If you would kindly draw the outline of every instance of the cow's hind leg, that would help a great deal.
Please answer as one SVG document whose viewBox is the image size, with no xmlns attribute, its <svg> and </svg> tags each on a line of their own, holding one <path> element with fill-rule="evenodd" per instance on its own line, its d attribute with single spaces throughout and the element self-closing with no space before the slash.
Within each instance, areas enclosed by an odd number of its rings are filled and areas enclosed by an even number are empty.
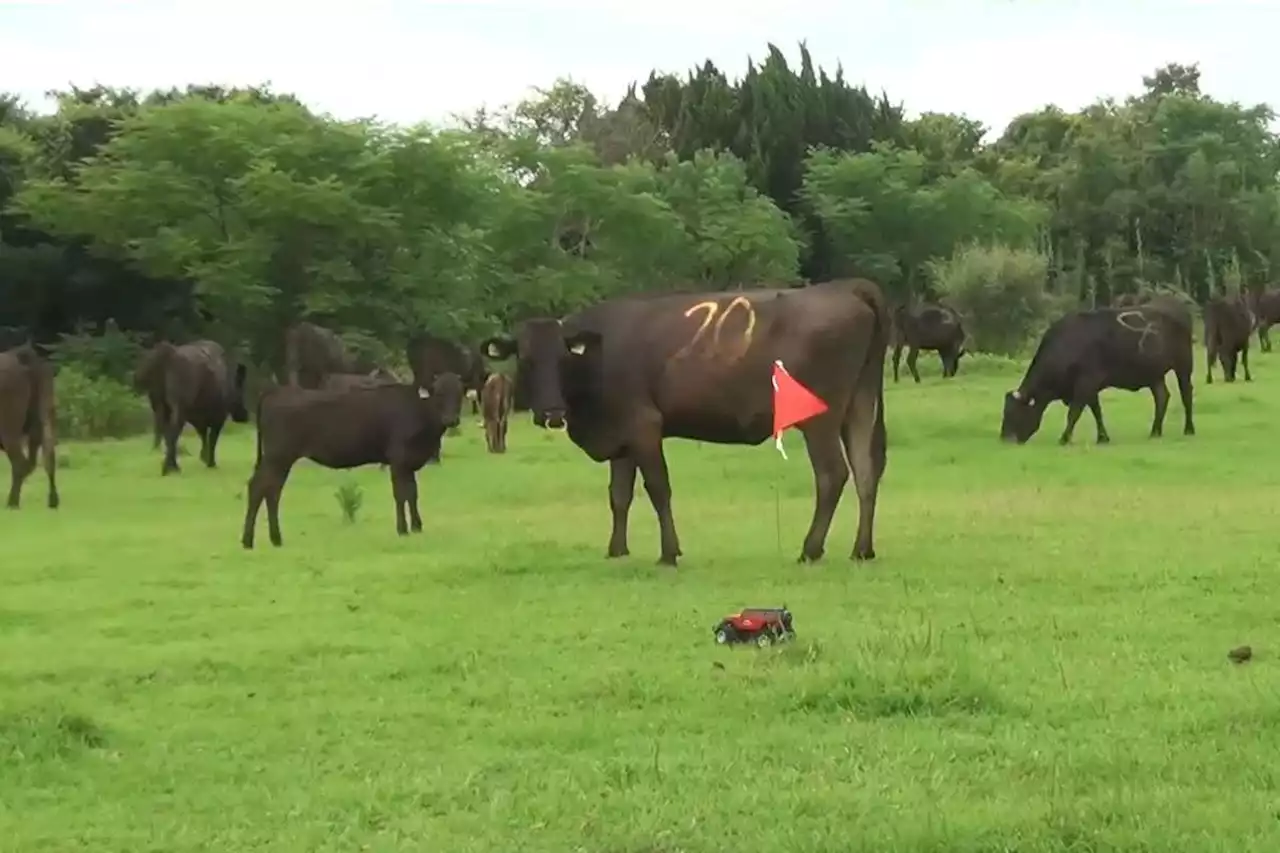
<svg viewBox="0 0 1280 853">
<path fill-rule="evenodd" d="M 57 461 L 56 456 L 56 439 L 51 425 L 47 427 L 43 424 L 38 424 L 35 430 L 30 433 L 28 440 L 28 462 L 29 470 L 34 471 L 38 454 L 45 469 L 48 483 L 47 507 L 56 510 L 61 504 L 56 482 Z"/>
<path fill-rule="evenodd" d="M 805 424 L 802 429 L 815 481 L 815 505 L 810 527 L 804 539 L 798 562 L 817 561 L 823 556 L 828 532 L 849 474 L 849 468 L 841 442 L 838 424 L 832 415 L 825 414 Z"/>
<path fill-rule="evenodd" d="M 893 363 L 893 374 L 895 383 L 899 381 L 899 370 L 903 347 L 901 341 L 894 344 Z"/>
<path fill-rule="evenodd" d="M 1162 437 L 1163 431 L 1163 425 L 1170 399 L 1170 393 L 1162 376 L 1157 383 L 1152 385 L 1150 389 L 1153 397 L 1154 407 L 1154 415 L 1149 437 L 1154 438 Z"/>
<path fill-rule="evenodd" d="M 1180 398 L 1184 412 L 1184 435 L 1195 435 L 1195 429 L 1193 419 L 1193 398 L 1192 375 L 1192 368 L 1188 365 L 1184 367 L 1175 369 L 1175 374 L 1179 389 Z"/>
<path fill-rule="evenodd" d="M 167 475 L 171 473 L 179 473 L 180 469 L 177 459 L 177 446 L 185 421 L 183 414 L 177 407 L 171 407 L 165 433 L 165 445 L 164 458 L 162 464 L 162 475 Z"/>
<path fill-rule="evenodd" d="M 682 554 L 672 512 L 671 501 L 672 494 L 667 463 L 663 452 L 660 428 L 655 428 L 650 439 L 632 447 L 632 456 L 644 480 L 644 486 L 659 521 L 661 554 L 657 563 L 676 566 L 679 558 Z"/>
<path fill-rule="evenodd" d="M 1252 382 L 1252 377 L 1250 371 L 1248 358 L 1249 352 L 1249 347 L 1247 337 L 1246 338 L 1245 343 L 1240 353 L 1240 358 L 1244 373 L 1244 378 L 1246 382 Z"/>
<path fill-rule="evenodd" d="M 6 440 L 4 444 L 11 468 L 11 485 L 7 501 L 7 507 L 11 509 L 19 508 L 22 485 L 29 474 L 33 466 L 24 453 L 23 444 L 20 436 L 13 440 Z"/>
<path fill-rule="evenodd" d="M 632 458 L 623 458 L 610 461 L 610 478 L 608 491 L 612 520 L 612 530 L 607 553 L 608 558 L 620 557 L 629 555 L 628 538 L 628 524 L 629 512 L 634 496 L 635 483 L 638 467 Z"/>
</svg>

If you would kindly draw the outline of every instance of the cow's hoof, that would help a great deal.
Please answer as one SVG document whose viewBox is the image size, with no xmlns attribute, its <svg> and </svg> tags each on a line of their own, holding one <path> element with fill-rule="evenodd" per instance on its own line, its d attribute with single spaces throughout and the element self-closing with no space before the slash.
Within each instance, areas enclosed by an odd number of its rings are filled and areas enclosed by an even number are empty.
<svg viewBox="0 0 1280 853">
<path fill-rule="evenodd" d="M 629 548 L 626 546 L 616 547 L 612 545 L 608 548 L 606 558 L 615 558 L 630 556 Z"/>
<path fill-rule="evenodd" d="M 1196 435 L 1195 427 L 1188 427 L 1184 429 L 1184 436 L 1192 436 Z"/>
<path fill-rule="evenodd" d="M 277 537 L 271 538 L 271 543 L 274 547 L 278 548 L 282 546 L 282 539 Z"/>
<path fill-rule="evenodd" d="M 678 566 L 678 555 L 662 555 L 657 561 L 657 565 L 664 566 L 668 566 L 674 568 Z"/>
<path fill-rule="evenodd" d="M 6 504 L 6 508 L 12 510 L 18 510 L 20 505 L 18 501 L 13 500 L 9 500 Z"/>
<path fill-rule="evenodd" d="M 851 559 L 859 562 L 870 561 L 876 559 L 876 554 L 874 548 L 868 547 L 866 548 L 855 548 L 851 555 Z"/>
<path fill-rule="evenodd" d="M 823 548 L 811 550 L 803 550 L 797 559 L 797 564 L 812 563 L 817 562 L 821 560 L 826 552 Z"/>
<path fill-rule="evenodd" d="M 51 494 L 48 499 L 47 505 L 49 509 L 58 509 L 60 505 L 60 497 L 56 494 Z"/>
<path fill-rule="evenodd" d="M 254 543 L 252 539 L 246 538 L 242 538 L 242 547 L 246 550 L 252 550 L 254 547 Z"/>
<path fill-rule="evenodd" d="M 423 525 L 419 522 L 414 524 L 410 527 L 411 532 L 416 534 L 421 533 L 423 529 Z"/>
<path fill-rule="evenodd" d="M 1096 442 L 1099 445 L 1105 445 L 1110 443 L 1112 441 L 1108 435 L 1101 435 L 1097 437 Z"/>
<path fill-rule="evenodd" d="M 397 534 L 402 537 L 408 535 L 408 528 L 397 528 Z"/>
</svg>

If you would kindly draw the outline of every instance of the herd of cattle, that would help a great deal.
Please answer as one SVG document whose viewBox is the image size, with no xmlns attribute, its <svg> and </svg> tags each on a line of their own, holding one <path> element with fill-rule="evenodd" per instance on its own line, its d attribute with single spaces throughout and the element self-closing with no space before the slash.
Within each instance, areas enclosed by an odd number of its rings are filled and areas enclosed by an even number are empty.
<svg viewBox="0 0 1280 853">
<path fill-rule="evenodd" d="M 758 445 L 772 435 L 771 369 L 775 359 L 829 405 L 826 412 L 799 425 L 814 472 L 816 505 L 798 559 L 820 559 L 834 512 L 851 474 L 859 500 L 859 520 L 852 559 L 874 559 L 873 528 L 879 484 L 888 460 L 883 388 L 887 349 L 892 345 L 895 382 L 904 347 L 913 379 L 920 350 L 938 352 L 945 377 L 955 377 L 966 346 L 960 314 L 940 303 L 889 308 L 879 286 L 851 278 L 794 288 L 633 296 L 609 300 L 565 317 L 525 319 L 510 336 L 494 336 L 471 348 L 427 333 L 411 339 L 405 352 L 413 380 L 404 383 L 386 368 L 350 354 L 337 333 L 305 321 L 286 330 L 284 383 L 269 385 L 255 400 L 256 462 L 248 484 L 242 545 L 252 549 L 258 512 L 265 501 L 270 541 L 280 546 L 279 499 L 291 469 L 303 457 L 335 470 L 377 463 L 390 469 L 398 534 L 421 531 L 416 472 L 439 459 L 443 435 L 459 425 L 464 399 L 483 417 L 488 451 L 504 453 L 509 412 L 529 410 L 538 427 L 561 430 L 593 461 L 609 463 L 612 527 L 607 556 L 628 555 L 628 519 L 638 472 L 660 523 L 660 562 L 674 566 L 682 553 L 672 511 L 664 438 L 682 438 L 722 444 Z M 1072 311 L 1048 326 L 1018 387 L 1005 394 L 1001 439 L 1023 443 L 1038 431 L 1045 409 L 1054 400 L 1067 405 L 1064 445 L 1086 406 L 1096 422 L 1098 442 L 1109 441 L 1098 396 L 1103 388 L 1150 389 L 1156 406 L 1150 436 L 1160 437 L 1170 396 L 1164 376 L 1175 373 L 1188 435 L 1194 434 L 1192 388 L 1192 316 L 1187 304 L 1169 295 L 1121 299 L 1111 307 Z M 200 436 L 202 462 L 215 468 L 217 440 L 227 420 L 247 423 L 246 366 L 212 340 L 177 345 L 162 341 L 143 354 L 134 376 L 135 389 L 149 398 L 157 447 L 164 444 L 162 475 L 178 472 L 177 440 L 188 423 Z M 48 473 L 48 507 L 57 508 L 54 369 L 29 343 L 0 353 L 0 444 L 12 466 L 8 507 L 18 508 L 22 484 L 40 460 Z M 1208 383 L 1216 361 L 1230 383 L 1239 360 L 1249 381 L 1248 340 L 1256 329 L 1262 349 L 1270 350 L 1268 327 L 1280 319 L 1280 291 L 1214 298 L 1203 309 Z M 487 365 L 515 358 L 514 380 Z"/>
</svg>

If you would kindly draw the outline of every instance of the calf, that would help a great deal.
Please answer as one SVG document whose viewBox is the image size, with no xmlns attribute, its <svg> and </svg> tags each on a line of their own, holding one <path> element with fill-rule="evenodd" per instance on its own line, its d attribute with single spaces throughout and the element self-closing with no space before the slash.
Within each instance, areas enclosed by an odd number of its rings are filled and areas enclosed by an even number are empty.
<svg viewBox="0 0 1280 853">
<path fill-rule="evenodd" d="M 757 445 L 771 438 L 773 421 L 772 371 L 778 359 L 795 379 L 824 400 L 829 410 L 800 424 L 815 478 L 815 510 L 799 556 L 802 561 L 820 559 L 838 501 L 852 471 L 859 499 L 858 532 L 851 557 L 861 560 L 874 559 L 873 526 L 879 484 L 887 459 L 883 387 L 890 319 L 879 286 L 863 279 L 821 283 L 800 289 L 783 288 L 694 294 L 664 293 L 610 299 L 560 320 L 543 318 L 524 322 L 515 338 L 491 338 L 482 345 L 486 356 L 498 361 L 515 354 L 527 380 L 534 424 L 567 431 L 570 439 L 593 461 L 610 463 L 609 499 L 614 521 L 607 556 L 628 555 L 627 524 L 638 470 L 660 524 L 660 563 L 675 565 L 682 553 L 671 507 L 671 488 L 662 441 L 669 437 L 725 444 Z"/>
<path fill-rule="evenodd" d="M 1214 361 L 1221 361 L 1225 382 L 1235 382 L 1237 357 L 1243 367 L 1246 381 L 1252 381 L 1248 361 L 1249 339 L 1254 327 L 1254 316 L 1245 299 L 1239 296 L 1215 297 L 1206 304 L 1204 311 L 1204 338 L 1206 354 L 1206 383 L 1211 385 Z"/>
<path fill-rule="evenodd" d="M 1160 437 L 1170 396 L 1163 377 L 1171 369 L 1176 375 L 1185 416 L 1184 434 L 1193 435 L 1191 319 L 1185 307 L 1172 302 L 1160 302 L 1127 309 L 1105 308 L 1071 313 L 1053 322 L 1044 334 L 1019 387 L 1006 394 L 1000 438 L 1022 444 L 1038 431 L 1046 406 L 1057 399 L 1068 405 L 1067 423 L 1058 443 L 1067 444 L 1086 405 L 1096 421 L 1098 443 L 1109 443 L 1098 395 L 1103 388 L 1119 388 L 1132 391 L 1149 388 L 1156 406 L 1150 437 Z"/>
<path fill-rule="evenodd" d="M 904 346 L 908 347 L 907 366 L 916 383 L 921 381 L 916 365 L 919 350 L 936 351 L 940 357 L 943 377 L 950 378 L 956 374 L 960 359 L 965 353 L 963 344 L 965 335 L 959 314 L 948 307 L 935 304 L 924 304 L 913 309 L 903 305 L 895 309 L 893 337 L 894 343 L 893 366 L 895 382 L 899 381 L 899 367 Z"/>
<path fill-rule="evenodd" d="M 148 396 L 157 430 L 163 426 L 165 446 L 161 475 L 180 472 L 176 445 L 183 429 L 188 422 L 201 437 L 201 460 L 210 468 L 216 468 L 216 444 L 228 417 L 238 423 L 247 423 L 248 416 L 244 401 L 245 365 L 229 359 L 221 345 L 211 340 L 202 340 L 178 346 L 162 341 L 144 354 L 134 374 L 134 387 Z"/>
<path fill-rule="evenodd" d="M 505 453 L 509 413 L 511 409 L 513 392 L 513 381 L 502 373 L 493 373 L 486 379 L 481 392 L 481 404 L 487 449 L 491 453 Z"/>
<path fill-rule="evenodd" d="M 318 390 L 278 387 L 267 390 L 259 400 L 257 418 L 257 453 L 255 467 L 248 484 L 242 546 L 253 549 L 257 515 L 261 505 L 266 500 L 270 540 L 275 547 L 282 544 L 278 513 L 280 496 L 294 463 L 304 457 L 330 469 L 348 469 L 368 464 L 384 463 L 390 468 L 398 534 L 408 534 L 404 510 L 408 506 L 412 531 L 421 532 L 416 474 L 433 454 L 438 453 L 444 431 L 458 422 L 462 394 L 460 380 L 451 373 L 437 378 L 431 391 L 404 384 L 389 384 L 340 390 Z"/>
<path fill-rule="evenodd" d="M 7 508 L 19 508 L 22 485 L 36 467 L 38 455 L 43 463 L 48 479 L 47 507 L 57 509 L 60 503 L 56 482 L 56 439 L 55 432 L 56 410 L 53 366 L 38 355 L 30 345 L 23 345 L 0 353 L 0 448 L 8 457 L 11 469 L 11 485 L 7 502 Z"/>
</svg>

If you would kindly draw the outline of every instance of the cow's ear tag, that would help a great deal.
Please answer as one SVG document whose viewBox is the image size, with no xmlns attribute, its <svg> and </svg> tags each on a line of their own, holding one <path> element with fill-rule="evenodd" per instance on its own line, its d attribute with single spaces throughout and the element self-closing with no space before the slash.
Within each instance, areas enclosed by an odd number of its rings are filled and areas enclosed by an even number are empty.
<svg viewBox="0 0 1280 853">
<path fill-rule="evenodd" d="M 579 343 L 570 347 L 570 352 L 576 355 L 583 355 L 585 351 L 586 347 L 586 343 Z"/>
<path fill-rule="evenodd" d="M 430 397 L 430 391 L 424 388 L 418 387 L 418 396 L 423 399 L 426 399 Z"/>
</svg>

